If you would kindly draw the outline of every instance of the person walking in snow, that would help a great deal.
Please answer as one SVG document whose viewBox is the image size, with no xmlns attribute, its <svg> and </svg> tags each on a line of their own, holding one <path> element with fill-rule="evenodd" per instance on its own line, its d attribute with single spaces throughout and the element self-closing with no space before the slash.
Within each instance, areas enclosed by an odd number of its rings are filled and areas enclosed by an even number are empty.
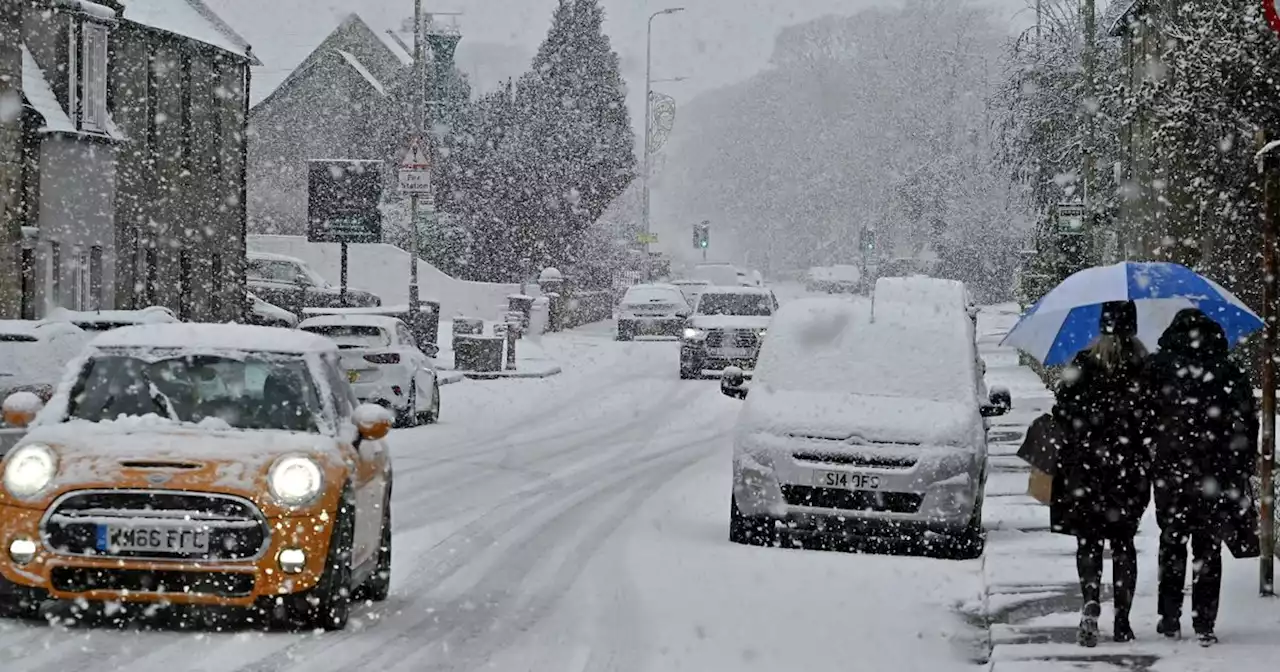
<svg viewBox="0 0 1280 672">
<path fill-rule="evenodd" d="M 1065 436 L 1057 455 L 1050 510 L 1052 531 L 1077 537 L 1077 567 L 1084 601 L 1077 642 L 1086 647 L 1097 646 L 1104 544 L 1110 541 L 1113 564 L 1115 613 L 1114 640 L 1124 642 L 1135 638 L 1129 620 L 1137 576 L 1137 560 L 1134 540 L 1140 520 L 1150 499 L 1150 451 L 1144 443 L 1148 405 L 1145 368 L 1146 350 L 1137 339 L 1136 306 L 1131 302 L 1112 302 L 1103 305 L 1099 337 L 1073 360 L 1057 389 L 1053 413 Z"/>
<path fill-rule="evenodd" d="M 1222 328 L 1197 309 L 1181 310 L 1160 341 L 1160 351 L 1150 358 L 1149 371 L 1155 402 L 1153 428 L 1154 463 L 1152 473 L 1157 520 L 1161 530 L 1159 558 L 1159 633 L 1171 638 L 1179 637 L 1189 540 L 1193 558 L 1192 625 L 1202 645 L 1207 646 L 1217 641 L 1214 631 L 1218 609 L 1222 570 L 1221 549 L 1224 536 L 1232 533 L 1246 507 L 1252 507 L 1250 479 L 1254 472 L 1258 421 L 1250 380 L 1244 370 L 1228 359 L 1229 343 Z"/>
</svg>

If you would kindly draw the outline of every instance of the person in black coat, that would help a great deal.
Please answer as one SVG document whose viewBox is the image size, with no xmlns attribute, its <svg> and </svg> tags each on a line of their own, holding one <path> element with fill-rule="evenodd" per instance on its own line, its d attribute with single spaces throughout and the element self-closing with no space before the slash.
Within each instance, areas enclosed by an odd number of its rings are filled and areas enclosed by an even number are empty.
<svg viewBox="0 0 1280 672">
<path fill-rule="evenodd" d="M 1250 480 L 1255 468 L 1258 419 L 1250 381 L 1245 371 L 1228 358 L 1229 344 L 1222 328 L 1197 309 L 1181 310 L 1160 341 L 1160 351 L 1150 359 L 1149 372 L 1155 400 L 1153 431 L 1154 461 L 1152 473 L 1157 520 L 1162 532 L 1159 556 L 1159 632 L 1169 637 L 1179 636 L 1187 562 L 1187 544 L 1189 540 L 1194 561 L 1192 600 L 1194 629 L 1203 646 L 1216 642 L 1214 629 L 1218 608 L 1221 579 L 1221 548 L 1223 537 L 1233 531 L 1246 507 L 1252 507 Z"/>
<path fill-rule="evenodd" d="M 1054 414 L 1064 434 L 1064 444 L 1058 452 L 1050 512 L 1052 531 L 1077 537 L 1077 566 L 1084 602 L 1078 638 L 1081 646 L 1097 646 L 1104 544 L 1110 541 L 1113 561 L 1115 613 L 1114 640 L 1129 641 L 1134 637 L 1129 618 L 1137 577 L 1137 559 L 1134 541 L 1138 525 L 1150 499 L 1150 451 L 1144 443 L 1147 402 L 1145 364 L 1146 350 L 1136 338 L 1137 326 L 1136 308 L 1132 302 L 1105 303 L 1100 320 L 1101 334 L 1088 348 L 1077 355 L 1057 388 Z"/>
</svg>

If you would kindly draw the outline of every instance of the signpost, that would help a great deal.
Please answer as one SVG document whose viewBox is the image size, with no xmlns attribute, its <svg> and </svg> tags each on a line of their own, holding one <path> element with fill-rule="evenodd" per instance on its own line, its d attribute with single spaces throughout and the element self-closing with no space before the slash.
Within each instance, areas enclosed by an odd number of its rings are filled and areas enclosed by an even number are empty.
<svg viewBox="0 0 1280 672">
<path fill-rule="evenodd" d="M 426 195 L 433 208 L 430 154 L 422 136 L 418 135 L 411 140 L 409 147 L 399 167 L 398 180 L 400 192 L 409 194 L 411 198 L 410 217 L 410 267 L 409 298 L 411 314 L 416 317 L 419 304 L 419 289 L 418 266 L 420 253 L 419 246 L 418 211 L 420 195 Z"/>
<path fill-rule="evenodd" d="M 340 302 L 345 306 L 348 286 L 348 243 L 377 243 L 382 241 L 381 212 L 379 208 L 382 192 L 382 161 L 325 159 L 308 161 L 308 242 L 339 243 L 341 248 Z"/>
<path fill-rule="evenodd" d="M 1276 302 L 1277 298 L 1277 266 L 1276 252 L 1277 234 L 1280 227 L 1280 152 L 1280 143 L 1266 143 L 1265 133 L 1259 133 L 1257 163 L 1264 180 L 1263 237 L 1262 253 L 1264 270 L 1263 287 L 1263 307 L 1264 333 L 1262 347 L 1262 381 L 1261 438 L 1258 452 L 1260 541 L 1260 593 L 1265 596 L 1274 595 L 1274 547 L 1275 543 L 1273 481 L 1275 445 L 1276 379 L 1275 365 L 1277 330 Z"/>
</svg>

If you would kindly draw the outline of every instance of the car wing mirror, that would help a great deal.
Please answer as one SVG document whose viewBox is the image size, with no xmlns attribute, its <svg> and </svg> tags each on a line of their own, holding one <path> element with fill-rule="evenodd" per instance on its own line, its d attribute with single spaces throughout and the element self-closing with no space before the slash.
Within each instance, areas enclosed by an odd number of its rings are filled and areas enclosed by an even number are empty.
<svg viewBox="0 0 1280 672">
<path fill-rule="evenodd" d="M 990 392 L 988 402 L 982 406 L 982 413 L 983 417 L 994 417 L 1006 415 L 1011 410 L 1012 404 L 1011 394 L 1008 388 L 1002 386 L 993 388 Z"/>
<path fill-rule="evenodd" d="M 359 406 L 355 409 L 353 416 L 360 440 L 376 441 L 385 437 L 389 432 L 394 420 L 393 414 L 387 409 L 379 405 L 366 403 Z"/>
<path fill-rule="evenodd" d="M 35 393 L 28 391 L 20 391 L 9 395 L 4 401 L 2 407 L 4 425 L 15 428 L 26 428 L 32 423 L 39 412 L 43 409 L 44 403 Z"/>
<path fill-rule="evenodd" d="M 722 394 L 731 398 L 742 399 L 746 399 L 749 389 L 749 384 L 746 380 L 745 373 L 741 368 L 734 366 L 728 366 L 722 373 L 720 386 Z"/>
</svg>

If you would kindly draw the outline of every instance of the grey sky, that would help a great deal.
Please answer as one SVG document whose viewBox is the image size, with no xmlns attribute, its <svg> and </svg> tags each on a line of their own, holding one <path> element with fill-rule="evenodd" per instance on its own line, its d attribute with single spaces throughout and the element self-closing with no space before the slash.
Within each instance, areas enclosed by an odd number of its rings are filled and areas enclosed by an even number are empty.
<svg viewBox="0 0 1280 672">
<path fill-rule="evenodd" d="M 680 99 L 748 77 L 766 66 L 775 34 L 780 28 L 827 14 L 847 14 L 867 6 L 898 3 L 884 0 L 602 0 L 608 14 L 606 28 L 621 58 L 634 111 L 642 104 L 646 19 L 651 12 L 675 5 L 686 6 L 685 13 L 661 17 L 654 22 L 654 79 L 688 76 L 689 81 L 654 86 Z M 412 0 L 210 0 L 206 1 L 250 41 L 265 66 L 256 75 L 255 99 L 260 99 L 292 70 L 347 13 L 357 12 L 378 29 L 396 27 L 412 10 Z M 488 66 L 477 78 L 482 89 L 498 77 L 518 74 L 545 34 L 556 0 L 424 0 L 424 10 L 464 11 L 460 21 L 464 36 L 460 57 Z M 985 0 L 1018 24 L 1027 18 L 1012 18 L 1027 0 Z M 467 44 L 486 44 L 480 53 L 466 51 Z M 487 45 L 504 45 L 518 49 L 495 49 Z"/>
</svg>

